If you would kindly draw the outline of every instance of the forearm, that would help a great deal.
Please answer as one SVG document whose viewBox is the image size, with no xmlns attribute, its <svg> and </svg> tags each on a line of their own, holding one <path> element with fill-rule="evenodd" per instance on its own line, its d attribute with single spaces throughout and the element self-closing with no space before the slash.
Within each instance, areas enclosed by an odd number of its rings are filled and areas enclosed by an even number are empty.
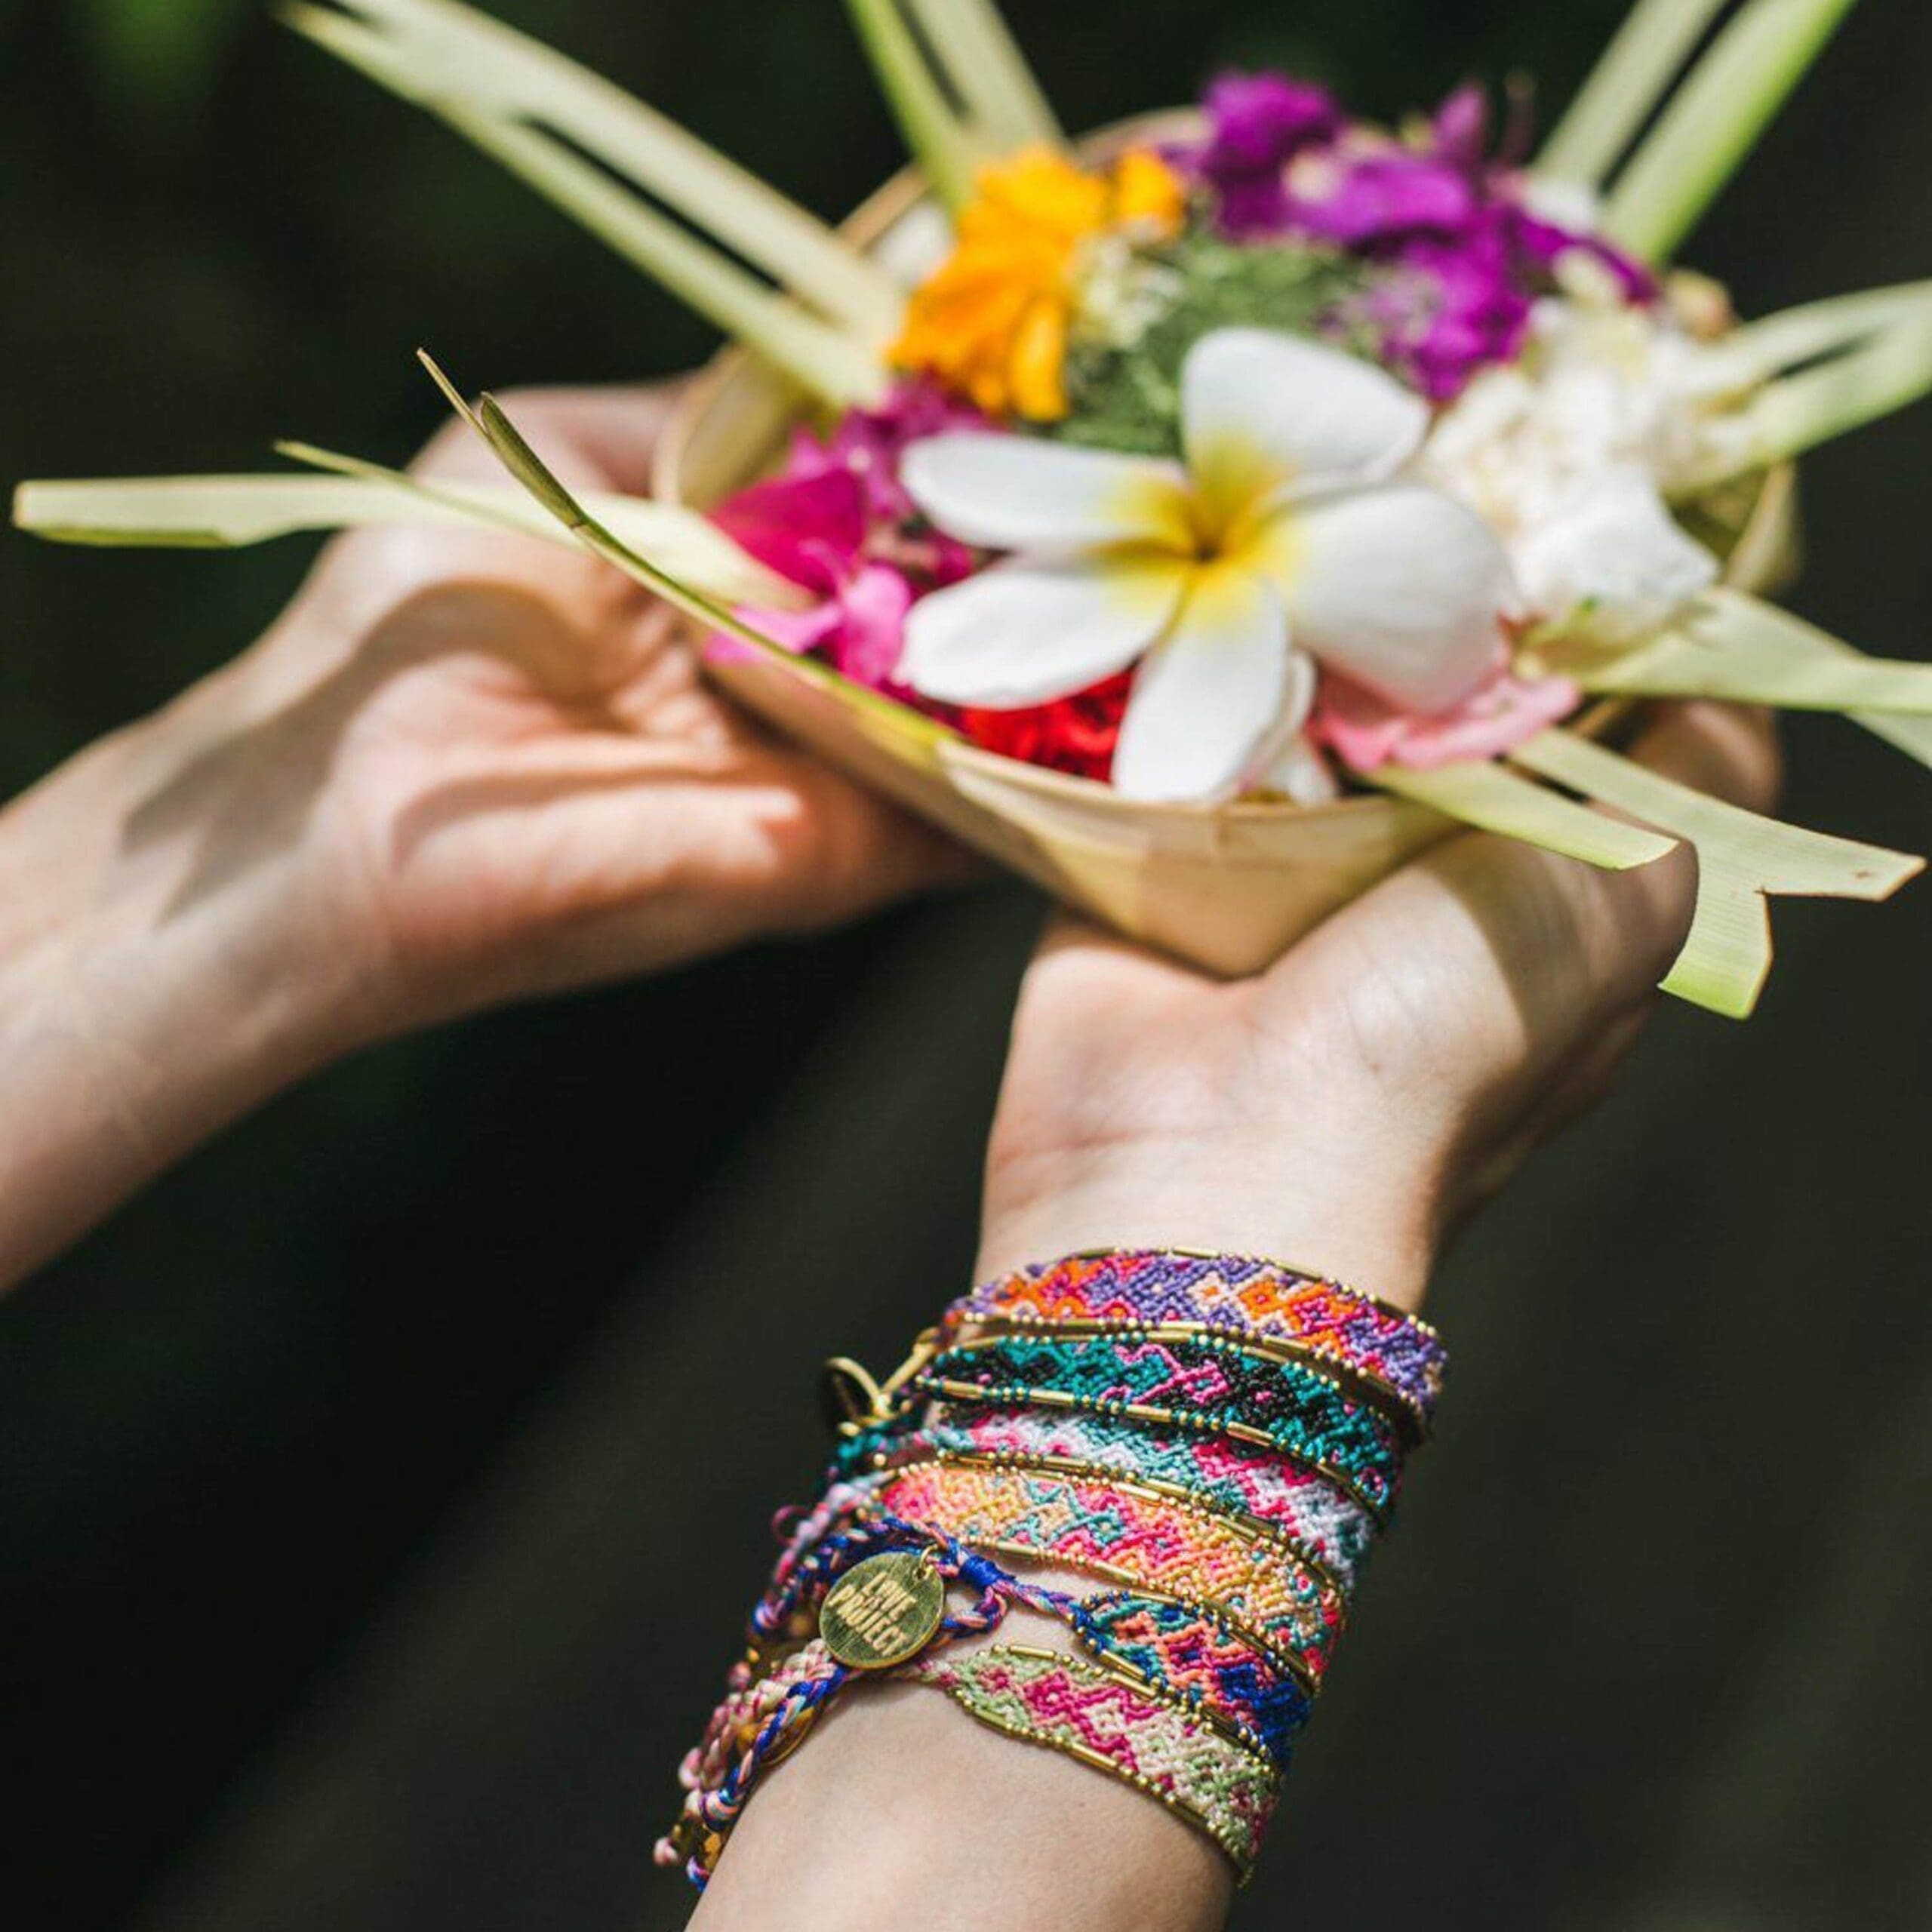
<svg viewBox="0 0 1932 1932">
<path fill-rule="evenodd" d="M 964 1928 L 995 1923 L 1084 1932 L 1211 1932 L 1225 1917 L 1233 1891 L 1234 1866 L 1203 1834 L 1146 1795 L 1056 1751 L 1026 1745 L 970 1721 L 946 1698 L 912 1684 L 871 1684 L 832 1708 L 801 1749 L 762 1783 L 731 1839 L 695 1923 L 712 1932 L 783 1924 L 800 1932 L 863 1932 L 902 1923 L 906 1900 L 917 1897 L 921 1923 Z M 1177 1243 L 1225 1252 L 1254 1251 L 1254 1240 L 1325 1269 L 1383 1255 L 1401 1269 L 1396 1299 L 1413 1310 L 1426 1287 L 1434 1214 L 1427 1201 L 1407 1198 L 1383 1176 L 1333 1168 L 1312 1135 L 1293 1185 L 1270 1186 L 1260 1163 L 1222 1158 L 1226 1149 L 1113 1148 L 1104 1158 L 1054 1164 L 1061 1193 L 1036 1192 L 1029 1161 L 995 1172 L 978 1276 L 986 1280 L 1024 1263 L 1102 1244 L 1157 1244 L 1158 1226 L 1178 1224 Z M 957 1640 L 950 1654 L 1013 1644 L 1080 1657 L 1080 1647 L 1063 1620 L 1016 1606 L 994 1632 Z M 1022 1562 L 1008 1551 L 999 1559 L 1022 1579 L 1083 1598 L 1105 1586 L 1091 1576 Z M 1303 1224 L 1323 1255 L 1318 1263 L 1289 1238 Z"/>
<path fill-rule="evenodd" d="M 159 714 L 89 748 L 0 814 L 0 1286 L 18 1281 L 182 1153 L 348 1042 L 360 1025 L 361 968 L 309 881 L 300 823 L 272 829 L 232 822 L 245 806 L 220 774 L 238 693 L 216 678 Z"/>
<path fill-rule="evenodd" d="M 1214 1846 L 1146 1797 L 1065 1757 L 1007 1738 L 971 1721 L 943 1697 L 912 1685 L 881 1685 L 854 1699 L 824 1721 L 805 1749 L 774 1773 L 747 1811 L 692 1923 L 704 1932 L 888 1932 L 912 1921 L 934 1932 L 977 1932 L 994 1924 L 1032 1932 L 1214 1932 L 1232 1897 L 1232 1868 Z M 1012 1640 L 1052 1644 L 1058 1627 L 1030 1617 Z"/>
</svg>

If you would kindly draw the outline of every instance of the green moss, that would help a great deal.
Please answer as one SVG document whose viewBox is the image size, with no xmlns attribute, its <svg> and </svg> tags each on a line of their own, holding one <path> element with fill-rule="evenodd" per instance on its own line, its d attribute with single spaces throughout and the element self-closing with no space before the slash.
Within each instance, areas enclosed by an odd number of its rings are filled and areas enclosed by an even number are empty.
<svg viewBox="0 0 1932 1932">
<path fill-rule="evenodd" d="M 1364 330 L 1338 327 L 1338 318 L 1358 303 L 1376 271 L 1331 251 L 1300 246 L 1243 246 L 1197 234 L 1139 260 L 1143 280 L 1160 306 L 1131 345 L 1076 340 L 1069 352 L 1066 375 L 1071 412 L 1053 431 L 1063 441 L 1126 451 L 1166 456 L 1179 451 L 1180 371 L 1187 352 L 1201 337 L 1220 327 L 1260 326 L 1323 337 L 1363 354 L 1373 354 L 1374 341 Z"/>
</svg>

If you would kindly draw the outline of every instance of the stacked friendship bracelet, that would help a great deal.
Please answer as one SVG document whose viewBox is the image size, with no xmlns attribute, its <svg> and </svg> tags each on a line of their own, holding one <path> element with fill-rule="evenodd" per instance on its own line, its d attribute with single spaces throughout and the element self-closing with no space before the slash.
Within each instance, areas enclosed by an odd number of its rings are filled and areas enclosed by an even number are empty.
<svg viewBox="0 0 1932 1932">
<path fill-rule="evenodd" d="M 934 1687 L 989 1727 L 1073 1758 L 1149 1794 L 1222 1847 L 1244 1876 L 1342 1631 L 1367 1555 L 1397 1499 L 1404 1451 L 1426 1435 L 1443 1377 L 1443 1345 L 1429 1326 L 1360 1292 L 1260 1259 L 1143 1249 L 1073 1256 L 988 1282 L 955 1303 L 883 1386 L 848 1362 L 828 1365 L 840 1437 L 824 1493 L 814 1507 L 780 1518 L 782 1553 L 718 1711 L 681 1768 L 685 1808 L 657 1854 L 704 1884 L 760 1772 L 798 1746 L 823 1709 L 853 1684 L 881 1675 Z M 1072 1651 L 984 1640 L 1016 1605 L 1063 1626 Z M 1084 1592 L 1031 1581 L 1042 1572 L 1088 1580 Z"/>
</svg>

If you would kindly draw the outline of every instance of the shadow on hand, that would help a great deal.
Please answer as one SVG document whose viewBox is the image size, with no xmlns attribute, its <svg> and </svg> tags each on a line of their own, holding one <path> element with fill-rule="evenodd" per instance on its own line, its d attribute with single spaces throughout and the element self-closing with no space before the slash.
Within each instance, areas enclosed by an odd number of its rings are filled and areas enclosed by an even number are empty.
<svg viewBox="0 0 1932 1932">
<path fill-rule="evenodd" d="M 597 646 L 539 594 L 500 582 L 438 583 L 405 598 L 377 623 L 346 658 L 275 707 L 248 715 L 254 699 L 245 678 L 235 686 L 236 722 L 154 789 L 127 817 L 122 849 L 131 857 L 185 843 L 192 852 L 164 912 L 167 918 L 181 915 L 290 853 L 306 838 L 356 727 L 410 675 L 438 662 L 468 657 L 490 659 L 528 685 L 532 700 L 555 707 L 559 728 L 632 733 L 586 674 Z M 400 835 L 414 843 L 454 813 L 519 797 L 535 799 L 639 780 L 648 774 L 601 771 L 464 780 L 438 807 L 429 796 L 415 809 L 426 818 Z M 425 705 L 422 749 L 427 760 L 451 747 L 436 743 L 435 705 Z M 398 737 L 412 722 L 398 708 Z"/>
</svg>

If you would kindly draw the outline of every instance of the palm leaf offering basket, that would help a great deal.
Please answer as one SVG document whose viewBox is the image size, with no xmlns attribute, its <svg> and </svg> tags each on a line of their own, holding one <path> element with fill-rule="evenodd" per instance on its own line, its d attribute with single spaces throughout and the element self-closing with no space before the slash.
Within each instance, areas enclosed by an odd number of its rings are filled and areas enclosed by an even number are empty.
<svg viewBox="0 0 1932 1932">
<path fill-rule="evenodd" d="M 1383 789 L 1312 806 L 1257 798 L 1211 804 L 1153 804 L 1124 798 L 1106 786 L 986 751 L 902 707 L 855 706 L 836 685 L 801 674 L 797 660 L 723 655 L 710 674 L 746 707 L 848 772 L 1068 903 L 1122 931 L 1221 975 L 1247 975 L 1266 967 L 1296 938 L 1464 821 L 1435 804 Z M 743 349 L 724 351 L 683 399 L 659 448 L 654 483 L 660 498 L 706 510 L 772 470 L 798 417 L 797 387 Z M 1774 589 L 1795 565 L 1795 472 L 1786 463 L 1750 479 L 1721 506 L 1728 583 L 1748 592 Z M 841 231 L 857 245 L 889 260 L 898 242 L 915 269 L 934 240 L 931 205 L 909 173 L 875 195 Z M 1094 154 L 1192 131 L 1195 117 L 1167 115 L 1125 123 L 1082 145 Z M 1500 786 L 1493 802 L 1471 798 L 1463 808 L 1506 826 L 1512 803 Z M 1613 729 L 1624 706 L 1605 700 L 1583 722 L 1593 735 Z"/>
<path fill-rule="evenodd" d="M 1111 926 L 1220 974 L 1246 974 L 1433 841 L 1472 826 L 1611 868 L 1641 865 L 1687 841 L 1700 860 L 1697 915 L 1666 989 L 1734 1016 L 1751 1011 L 1770 964 L 1768 894 L 1885 897 L 1922 862 L 1749 814 L 1662 778 L 1614 749 L 1634 701 L 1696 696 L 1839 712 L 1932 764 L 1932 666 L 1871 659 L 1764 602 L 1795 562 L 1795 455 L 1932 389 L 1932 284 L 1884 289 L 1734 327 L 1716 291 L 1663 266 L 1844 13 L 1850 0 L 1748 0 L 1722 23 L 1723 0 L 1643 0 L 1533 167 L 1472 162 L 1453 106 L 1425 133 L 1342 132 L 1315 91 L 1268 76 L 1257 98 L 1314 122 L 1257 173 L 1252 128 L 1192 112 L 1144 117 L 1068 144 L 986 0 L 851 0 L 860 31 L 922 166 L 883 188 L 836 234 L 638 101 L 455 0 L 346 0 L 288 10 L 300 29 L 483 147 L 736 338 L 685 395 L 658 451 L 654 500 L 573 496 L 495 404 L 449 398 L 491 443 L 519 490 L 451 490 L 298 445 L 284 451 L 324 475 L 23 486 L 17 518 L 45 534 L 89 542 L 231 543 L 363 521 L 481 520 L 583 545 L 681 608 L 700 629 L 709 673 L 745 707 L 854 777 Z M 1226 157 L 1320 238 L 1305 257 L 1324 273 L 1359 254 L 1384 300 L 1443 256 L 1439 232 L 1398 259 L 1401 242 L 1335 240 L 1352 177 L 1472 196 L 1470 220 L 1503 221 L 1560 264 L 1497 368 L 1469 385 L 1401 369 L 1438 406 L 1423 463 L 1481 392 L 1488 405 L 1580 255 L 1645 288 L 1643 311 L 1703 306 L 1703 325 L 1663 332 L 1690 383 L 1657 414 L 1675 449 L 1680 414 L 1706 412 L 1709 442 L 1641 485 L 1650 524 L 1607 523 L 1597 498 L 1564 513 L 1592 537 L 1613 591 L 1631 574 L 1623 539 L 1704 571 L 1638 624 L 1610 627 L 1593 583 L 1558 608 L 1507 614 L 1509 690 L 1566 689 L 1574 701 L 1479 755 L 1343 761 L 1347 788 L 1288 796 L 1258 766 L 1209 796 L 1155 797 L 976 743 L 957 706 L 924 702 L 894 673 L 866 678 L 772 634 L 802 600 L 799 580 L 731 538 L 731 505 L 784 472 L 800 426 L 875 408 L 908 376 L 948 380 L 1003 439 L 1066 451 L 1061 467 L 1136 460 L 1077 449 L 1079 407 L 1063 392 L 1082 368 L 1134 366 L 1125 335 L 1081 365 L 1080 301 L 1100 276 L 1174 304 L 1193 261 L 1237 282 L 1263 251 L 1186 230 L 1180 201 L 1148 223 L 1165 185 Z M 974 266 L 1038 263 L 1047 197 L 1085 223 L 993 361 L 964 374 L 966 334 L 944 326 Z M 1331 198 L 1307 211 L 1306 182 L 1325 168 Z M 901 670 L 914 662 L 922 605 L 913 603 Z M 969 586 L 919 592 L 935 609 Z M 1198 343 L 1177 380 L 1190 397 Z M 944 512 L 918 500 L 943 540 Z"/>
</svg>

